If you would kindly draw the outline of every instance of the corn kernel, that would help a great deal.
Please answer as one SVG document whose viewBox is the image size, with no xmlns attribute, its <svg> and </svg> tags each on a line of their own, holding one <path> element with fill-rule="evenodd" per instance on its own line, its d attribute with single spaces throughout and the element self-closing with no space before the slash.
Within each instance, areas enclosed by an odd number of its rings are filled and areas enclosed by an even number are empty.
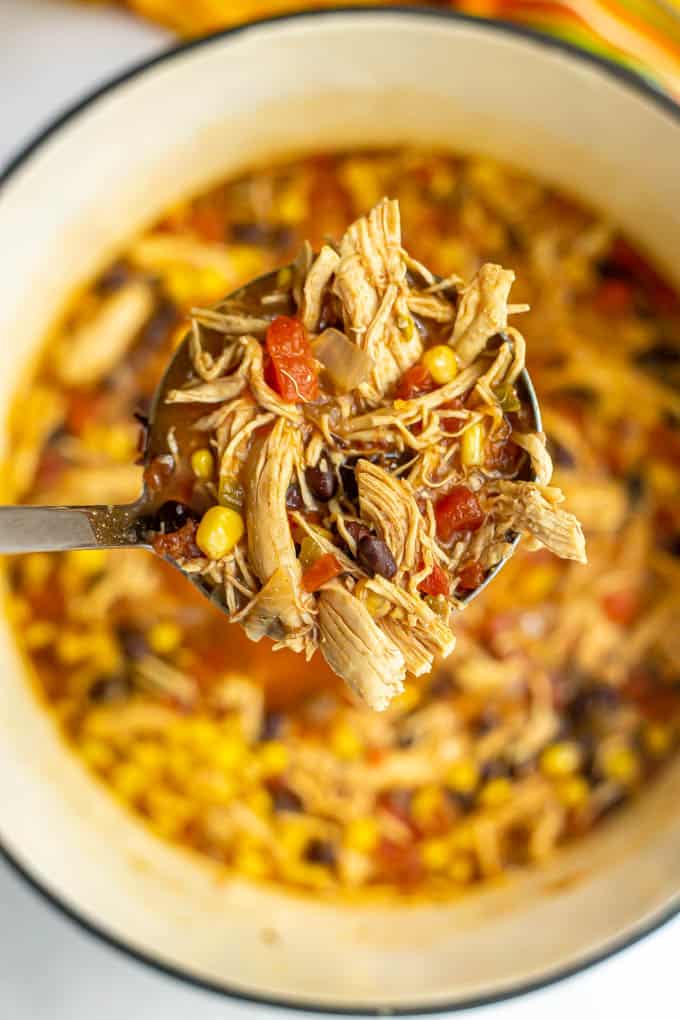
<svg viewBox="0 0 680 1020">
<path fill-rule="evenodd" d="M 102 772 L 110 769 L 115 762 L 116 756 L 112 748 L 104 742 L 93 739 L 85 739 L 80 745 L 78 749 L 81 756 L 86 763 L 91 769 Z"/>
<path fill-rule="evenodd" d="M 362 741 L 357 733 L 348 725 L 348 724 L 340 722 L 336 724 L 331 731 L 330 740 L 331 749 L 335 755 L 346 760 L 356 760 L 361 756 L 363 749 Z"/>
<path fill-rule="evenodd" d="M 215 749 L 212 758 L 216 766 L 226 771 L 231 771 L 239 767 L 243 762 L 247 752 L 247 749 L 243 741 L 233 738 L 227 738 L 221 740 Z"/>
<path fill-rule="evenodd" d="M 158 655 L 165 655 L 170 654 L 179 648 L 182 638 L 182 631 L 176 623 L 169 621 L 160 621 L 153 625 L 147 634 L 147 638 L 149 646 L 154 653 Z"/>
<path fill-rule="evenodd" d="M 436 383 L 441 386 L 450 382 L 456 377 L 458 370 L 457 358 L 453 350 L 446 345 L 436 345 L 425 352 L 422 359 L 423 363 Z"/>
<path fill-rule="evenodd" d="M 465 884 L 469 882 L 474 878 L 475 870 L 475 865 L 473 860 L 470 856 L 464 855 L 456 855 L 449 865 L 448 872 L 452 880 L 461 884 Z"/>
<path fill-rule="evenodd" d="M 125 762 L 116 766 L 111 773 L 110 782 L 116 792 L 125 800 L 136 800 L 145 790 L 148 784 L 148 778 L 144 771 L 134 764 Z"/>
<path fill-rule="evenodd" d="M 106 550 L 102 549 L 94 549 L 90 550 L 75 550 L 67 553 L 66 558 L 66 569 L 73 571 L 84 577 L 88 577 L 101 572 L 105 569 L 108 559 L 108 554 Z"/>
<path fill-rule="evenodd" d="M 97 631 L 85 638 L 87 653 L 93 665 L 102 673 L 113 673 L 119 668 L 121 661 L 121 654 L 119 645 L 113 636 L 109 631 Z"/>
<path fill-rule="evenodd" d="M 190 752 L 185 748 L 180 746 L 175 746 L 170 748 L 166 754 L 166 769 L 174 781 L 180 785 L 186 782 L 187 779 L 191 777 L 194 767 L 194 759 Z"/>
<path fill-rule="evenodd" d="M 73 631 L 68 630 L 63 632 L 57 640 L 56 651 L 58 659 L 65 665 L 72 665 L 86 658 L 89 652 L 89 644 L 86 636 Z"/>
<path fill-rule="evenodd" d="M 391 707 L 392 711 L 397 714 L 402 715 L 409 713 L 419 705 L 422 696 L 422 692 L 419 687 L 414 684 L 407 684 L 404 687 L 403 691 L 392 700 Z"/>
<path fill-rule="evenodd" d="M 483 786 L 479 794 L 479 800 L 483 807 L 492 809 L 502 806 L 508 802 L 512 794 L 512 784 L 506 777 L 499 777 L 490 780 Z"/>
<path fill-rule="evenodd" d="M 161 771 L 164 765 L 165 759 L 165 753 L 162 747 L 151 741 L 139 741 L 132 746 L 131 755 L 133 759 L 142 769 L 148 773 L 157 773 Z"/>
<path fill-rule="evenodd" d="M 461 439 L 461 462 L 464 467 L 472 467 L 482 465 L 484 453 L 485 432 L 484 425 L 480 420 L 469 426 L 463 433 Z"/>
<path fill-rule="evenodd" d="M 290 287 L 293 281 L 293 272 L 290 266 L 280 268 L 277 273 L 276 282 L 277 288 L 284 289 Z"/>
<path fill-rule="evenodd" d="M 652 755 L 656 757 L 663 757 L 670 751 L 673 741 L 673 735 L 670 727 L 660 723 L 648 723 L 644 728 L 642 732 L 642 738 L 645 749 Z"/>
<path fill-rule="evenodd" d="M 556 779 L 571 775 L 577 771 L 581 762 L 581 751 L 576 743 L 569 741 L 559 741 L 545 748 L 540 757 L 540 767 L 542 772 L 550 778 Z"/>
<path fill-rule="evenodd" d="M 6 616 L 11 623 L 18 626 L 26 622 L 31 616 L 31 608 L 26 600 L 18 596 L 8 596 L 5 600 L 4 608 Z"/>
<path fill-rule="evenodd" d="M 277 845 L 284 857 L 295 859 L 300 858 L 309 839 L 309 830 L 307 825 L 296 818 L 290 816 L 281 820 L 277 841 Z"/>
<path fill-rule="evenodd" d="M 165 288 L 176 303 L 180 306 L 191 303 L 196 299 L 197 289 L 196 272 L 187 266 L 172 266 L 166 273 L 164 279 Z"/>
<path fill-rule="evenodd" d="M 623 785 L 633 784 L 639 778 L 639 760 L 632 749 L 623 745 L 616 745 L 605 749 L 601 759 L 602 771 L 607 778 Z"/>
<path fill-rule="evenodd" d="M 285 744 L 279 741 L 272 740 L 264 743 L 261 748 L 258 757 L 262 774 L 267 777 L 277 776 L 283 773 L 289 765 L 290 759 L 289 751 Z"/>
<path fill-rule="evenodd" d="M 416 792 L 412 798 L 410 808 L 410 812 L 416 824 L 422 827 L 426 827 L 430 825 L 436 817 L 442 805 L 442 794 L 440 788 L 435 786 L 425 786 Z"/>
<path fill-rule="evenodd" d="M 459 823 L 454 829 L 451 836 L 451 841 L 452 845 L 456 850 L 463 851 L 470 851 L 474 850 L 476 843 L 475 831 L 472 825 L 467 823 Z"/>
<path fill-rule="evenodd" d="M 212 478 L 214 470 L 214 458 L 212 452 L 207 448 L 201 448 L 194 451 L 191 457 L 191 468 L 196 477 L 202 480 L 208 480 Z"/>
<path fill-rule="evenodd" d="M 47 553 L 35 553 L 24 557 L 21 567 L 23 581 L 27 588 L 32 589 L 37 589 L 42 587 L 46 582 L 52 569 L 52 559 Z"/>
<path fill-rule="evenodd" d="M 244 521 L 240 514 L 231 508 L 222 506 L 213 506 L 206 512 L 199 525 L 196 535 L 196 543 L 201 550 L 209 559 L 218 560 L 227 555 L 240 540 L 244 532 Z"/>
<path fill-rule="evenodd" d="M 673 496 L 677 495 L 677 471 L 663 460 L 653 460 L 649 462 L 646 472 L 647 477 L 653 489 L 661 495 L 666 495 Z"/>
<path fill-rule="evenodd" d="M 424 842 L 421 848 L 421 859 L 426 868 L 431 871 L 440 871 L 444 869 L 448 863 L 451 856 L 451 850 L 449 845 L 444 839 L 431 839 Z"/>
<path fill-rule="evenodd" d="M 26 647 L 32 650 L 37 650 L 45 647 L 53 643 L 57 635 L 57 630 L 56 625 L 46 620 L 37 620 L 25 628 L 23 635 Z"/>
<path fill-rule="evenodd" d="M 581 776 L 570 776 L 560 780 L 557 785 L 557 794 L 560 801 L 567 809 L 575 809 L 580 807 L 587 801 L 590 791 L 587 781 Z"/>
<path fill-rule="evenodd" d="M 229 282 L 222 273 L 211 267 L 206 267 L 199 270 L 196 275 L 196 291 L 200 298 L 204 300 L 218 299 L 224 296 L 230 288 Z"/>
<path fill-rule="evenodd" d="M 236 871 L 248 878 L 256 880 L 262 879 L 268 876 L 270 872 L 270 867 L 266 857 L 262 851 L 256 847 L 251 846 L 240 849 L 234 857 L 233 865 Z"/>
<path fill-rule="evenodd" d="M 430 192 L 435 199 L 441 200 L 447 198 L 453 191 L 455 183 L 455 178 L 450 170 L 443 168 L 436 168 L 431 177 L 429 187 Z"/>
<path fill-rule="evenodd" d="M 410 343 L 414 338 L 416 334 L 416 326 L 412 317 L 408 316 L 399 322 L 399 327 L 402 340 L 406 343 Z"/>
<path fill-rule="evenodd" d="M 449 768 L 446 775 L 446 785 L 455 792 L 460 794 L 467 795 L 471 794 L 476 788 L 478 784 L 480 776 L 479 768 L 477 764 L 473 759 L 467 758 L 462 758 L 452 764 Z"/>
<path fill-rule="evenodd" d="M 245 798 L 245 804 L 256 815 L 264 818 L 270 815 L 272 810 L 272 800 L 271 796 L 265 788 L 258 788 L 249 793 Z"/>
<path fill-rule="evenodd" d="M 236 796 L 238 791 L 237 785 L 233 777 L 222 773 L 208 773 L 202 772 L 198 774 L 192 774 L 191 780 L 186 786 L 187 792 L 191 799 L 224 806 L 232 803 Z"/>
<path fill-rule="evenodd" d="M 517 578 L 515 592 L 516 600 L 524 606 L 534 605 L 541 602 L 550 595 L 561 576 L 561 568 L 549 563 L 534 563 L 529 562 L 521 576 Z"/>
<path fill-rule="evenodd" d="M 349 822 L 345 829 L 343 842 L 348 849 L 363 853 L 371 853 L 377 845 L 379 838 L 379 828 L 377 823 L 374 819 L 367 817 L 355 819 Z"/>
<path fill-rule="evenodd" d="M 290 225 L 298 223 L 306 217 L 308 210 L 308 203 L 305 195 L 301 190 L 291 188 L 280 195 L 276 204 L 278 216 L 282 223 Z"/>
</svg>

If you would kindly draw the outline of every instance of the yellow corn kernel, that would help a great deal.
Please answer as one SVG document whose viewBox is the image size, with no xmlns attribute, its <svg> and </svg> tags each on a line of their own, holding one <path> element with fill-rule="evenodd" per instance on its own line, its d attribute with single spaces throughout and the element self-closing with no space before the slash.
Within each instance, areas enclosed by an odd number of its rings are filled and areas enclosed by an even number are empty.
<svg viewBox="0 0 680 1020">
<path fill-rule="evenodd" d="M 74 550 L 66 554 L 66 569 L 71 570 L 84 577 L 88 577 L 101 572 L 105 569 L 108 559 L 108 552 L 103 549 L 94 549 L 90 550 Z"/>
<path fill-rule="evenodd" d="M 284 289 L 290 287 L 293 281 L 293 270 L 289 267 L 283 267 L 277 272 L 276 282 L 277 288 Z"/>
<path fill-rule="evenodd" d="M 193 799 L 216 805 L 225 806 L 233 802 L 238 792 L 237 785 L 233 777 L 222 773 L 206 773 L 192 774 L 190 781 L 186 785 L 187 794 Z"/>
<path fill-rule="evenodd" d="M 461 884 L 466 884 L 474 878 L 475 872 L 475 865 L 473 860 L 470 856 L 459 854 L 454 857 L 449 866 L 448 872 L 452 880 Z"/>
<path fill-rule="evenodd" d="M 268 777 L 276 776 L 282 774 L 287 768 L 290 762 L 290 756 L 289 751 L 285 744 L 279 741 L 273 740 L 264 743 L 259 752 L 258 758 L 261 772 L 263 776 Z"/>
<path fill-rule="evenodd" d="M 277 845 L 285 858 L 295 860 L 300 858 L 309 839 L 309 829 L 306 823 L 294 817 L 289 816 L 281 820 L 277 837 Z"/>
<path fill-rule="evenodd" d="M 540 768 L 544 775 L 554 779 L 561 778 L 571 775 L 577 771 L 581 762 L 581 751 L 577 744 L 571 741 L 559 741 L 545 748 L 540 757 Z"/>
<path fill-rule="evenodd" d="M 43 648 L 53 643 L 57 635 L 57 629 L 56 625 L 46 620 L 37 620 L 27 626 L 23 633 L 23 636 L 26 647 L 31 650 L 37 650 Z"/>
<path fill-rule="evenodd" d="M 211 267 L 206 267 L 199 270 L 196 274 L 196 291 L 202 300 L 208 300 L 221 298 L 229 291 L 230 287 L 229 282 L 222 273 Z"/>
<path fill-rule="evenodd" d="M 267 877 L 270 873 L 270 866 L 264 853 L 258 848 L 254 846 L 247 846 L 242 848 L 235 854 L 233 864 L 235 870 L 246 877 L 255 880 L 260 880 Z"/>
<path fill-rule="evenodd" d="M 498 777 L 488 781 L 482 788 L 479 794 L 479 800 L 482 806 L 486 808 L 497 808 L 507 803 L 512 795 L 512 785 L 509 779 L 502 777 Z"/>
<path fill-rule="evenodd" d="M 677 471 L 669 464 L 661 460 L 653 460 L 649 462 L 646 471 L 647 477 L 653 489 L 660 495 L 664 495 L 677 496 Z"/>
<path fill-rule="evenodd" d="M 41 588 L 46 582 L 52 569 L 52 559 L 47 553 L 35 553 L 27 556 L 23 559 L 21 567 L 22 578 L 26 587 L 33 590 Z"/>
<path fill-rule="evenodd" d="M 157 787 L 150 790 L 145 798 L 145 804 L 148 811 L 153 829 L 164 838 L 172 838 L 178 835 L 180 831 L 186 824 L 192 813 L 192 806 L 183 798 L 163 787 Z"/>
<path fill-rule="evenodd" d="M 671 749 L 673 742 L 673 734 L 670 726 L 660 723 L 647 723 L 642 732 L 642 738 L 645 749 L 653 756 L 658 757 L 664 757 Z"/>
<path fill-rule="evenodd" d="M 343 759 L 348 760 L 355 760 L 360 757 L 363 751 L 363 744 L 358 734 L 347 723 L 339 722 L 333 728 L 330 735 L 330 747 L 334 754 Z"/>
<path fill-rule="evenodd" d="M 165 761 L 165 753 L 163 748 L 159 745 L 151 741 L 138 741 L 133 746 L 131 750 L 131 755 L 135 763 L 139 765 L 145 772 L 155 774 L 160 772 L 163 768 Z"/>
<path fill-rule="evenodd" d="M 213 753 L 212 759 L 217 767 L 226 771 L 231 771 L 236 769 L 242 765 L 247 754 L 247 748 L 243 741 L 235 738 L 226 738 L 220 740 Z"/>
<path fill-rule="evenodd" d="M 449 768 L 446 774 L 446 784 L 450 789 L 459 794 L 468 795 L 474 792 L 479 782 L 480 774 L 479 768 L 477 764 L 473 759 L 467 758 L 461 758 L 452 764 Z"/>
<path fill-rule="evenodd" d="M 209 559 L 218 560 L 227 555 L 240 540 L 244 532 L 244 522 L 242 516 L 233 509 L 223 506 L 213 506 L 206 512 L 199 525 L 196 535 L 196 543 L 201 550 Z"/>
<path fill-rule="evenodd" d="M 272 810 L 272 800 L 271 796 L 265 788 L 257 788 L 248 794 L 245 798 L 245 804 L 252 812 L 260 817 L 266 817 L 270 815 Z"/>
<path fill-rule="evenodd" d="M 145 772 L 137 765 L 130 762 L 125 762 L 116 766 L 111 772 L 110 779 L 111 784 L 115 791 L 125 800 L 136 800 L 145 791 L 149 781 Z"/>
<path fill-rule="evenodd" d="M 422 692 L 419 687 L 414 684 L 407 683 L 401 693 L 394 698 L 391 704 L 391 710 L 395 713 L 401 715 L 408 713 L 418 706 L 422 697 Z"/>
<path fill-rule="evenodd" d="M 191 457 L 191 467 L 194 474 L 197 478 L 204 480 L 208 480 L 212 478 L 214 471 L 214 458 L 212 452 L 207 448 L 201 448 L 194 451 Z"/>
<path fill-rule="evenodd" d="M 421 851 L 421 859 L 426 868 L 431 871 L 442 871 L 447 865 L 451 856 L 451 850 L 449 845 L 444 839 L 431 839 L 426 841 L 422 844 Z"/>
<path fill-rule="evenodd" d="M 300 222 L 306 217 L 308 210 L 308 205 L 306 195 L 298 188 L 290 188 L 281 194 L 276 202 L 276 207 L 278 216 L 282 223 L 292 225 Z"/>
<path fill-rule="evenodd" d="M 561 567 L 548 563 L 534 563 L 525 561 L 525 569 L 521 576 L 516 579 L 515 596 L 516 600 L 523 606 L 536 604 L 541 602 L 550 595 L 561 576 Z"/>
<path fill-rule="evenodd" d="M 582 806 L 587 800 L 589 796 L 590 790 L 588 783 L 582 776 L 575 775 L 564 778 L 559 781 L 556 788 L 558 797 L 561 803 L 568 809 L 576 809 Z"/>
<path fill-rule="evenodd" d="M 194 759 L 190 752 L 185 748 L 180 746 L 173 746 L 166 752 L 165 765 L 167 771 L 174 781 L 180 785 L 184 784 L 192 774 L 194 767 Z"/>
<path fill-rule="evenodd" d="M 413 317 L 409 316 L 399 321 L 399 327 L 401 336 L 404 342 L 408 343 L 413 340 L 416 333 L 416 326 Z"/>
<path fill-rule="evenodd" d="M 102 451 L 112 459 L 120 463 L 128 463 L 134 456 L 137 448 L 138 438 L 138 431 L 136 427 L 123 424 L 114 424 L 106 427 L 106 437 L 102 441 Z"/>
<path fill-rule="evenodd" d="M 463 851 L 470 851 L 474 850 L 476 843 L 476 838 L 474 826 L 467 822 L 460 822 L 453 830 L 451 837 L 451 844 L 456 850 Z"/>
<path fill-rule="evenodd" d="M 366 592 L 365 603 L 367 609 L 371 616 L 377 619 L 384 617 L 391 610 L 391 605 L 389 601 L 376 593 L 370 590 Z"/>
<path fill-rule="evenodd" d="M 97 631 L 86 637 L 87 653 L 92 663 L 102 673 L 113 673 L 119 668 L 121 660 L 121 654 L 119 646 L 111 632 L 107 631 Z"/>
<path fill-rule="evenodd" d="M 147 635 L 147 639 L 149 646 L 154 653 L 158 655 L 165 655 L 170 654 L 179 648 L 182 638 L 182 632 L 179 626 L 171 620 L 156 622 L 150 629 Z"/>
<path fill-rule="evenodd" d="M 318 543 L 311 536 L 307 535 L 303 539 L 300 548 L 300 552 L 298 558 L 303 573 L 319 559 L 323 552 Z"/>
<path fill-rule="evenodd" d="M 66 665 L 72 665 L 86 658 L 89 653 L 89 643 L 86 635 L 80 634 L 74 631 L 67 630 L 62 633 L 57 640 L 56 649 L 56 653 L 59 660 Z"/>
<path fill-rule="evenodd" d="M 453 173 L 449 170 L 442 167 L 437 169 L 432 173 L 429 185 L 430 192 L 435 199 L 442 200 L 449 196 L 452 192 L 455 185 L 455 179 Z"/>
<path fill-rule="evenodd" d="M 413 818 L 417 825 L 425 828 L 431 824 L 436 817 L 442 805 L 442 793 L 439 787 L 433 786 L 425 786 L 416 792 L 411 800 L 410 811 Z"/>
<path fill-rule="evenodd" d="M 635 783 L 639 776 L 640 768 L 638 757 L 632 749 L 624 745 L 615 745 L 605 749 L 601 759 L 602 771 L 607 778 L 623 785 L 629 785 Z"/>
<path fill-rule="evenodd" d="M 436 383 L 441 386 L 450 382 L 456 377 L 458 370 L 457 358 L 453 350 L 446 345 L 436 345 L 425 352 L 422 359 L 423 363 Z"/>
<path fill-rule="evenodd" d="M 116 759 L 115 753 L 111 746 L 101 741 L 93 739 L 86 739 L 79 745 L 78 750 L 82 758 L 91 769 L 102 772 L 107 771 L 111 768 Z"/>
<path fill-rule="evenodd" d="M 31 608 L 26 600 L 18 596 L 8 596 L 5 600 L 4 607 L 6 616 L 10 622 L 16 626 L 23 624 L 31 617 Z"/>
<path fill-rule="evenodd" d="M 178 265 L 170 267 L 165 274 L 164 279 L 165 288 L 174 301 L 180 306 L 192 303 L 196 300 L 197 292 L 197 281 L 195 272 L 191 267 Z"/>
<path fill-rule="evenodd" d="M 436 250 L 436 256 L 437 266 L 440 272 L 448 274 L 457 272 L 467 276 L 468 261 L 471 253 L 461 241 L 449 238 L 439 243 Z"/>
<path fill-rule="evenodd" d="M 348 849 L 363 853 L 371 853 L 377 845 L 380 836 L 378 824 L 373 818 L 366 817 L 352 820 L 347 825 L 344 832 L 343 843 Z"/>
<path fill-rule="evenodd" d="M 464 467 L 472 467 L 482 465 L 484 453 L 485 432 L 484 425 L 480 420 L 467 428 L 463 433 L 461 440 L 461 462 Z"/>
</svg>

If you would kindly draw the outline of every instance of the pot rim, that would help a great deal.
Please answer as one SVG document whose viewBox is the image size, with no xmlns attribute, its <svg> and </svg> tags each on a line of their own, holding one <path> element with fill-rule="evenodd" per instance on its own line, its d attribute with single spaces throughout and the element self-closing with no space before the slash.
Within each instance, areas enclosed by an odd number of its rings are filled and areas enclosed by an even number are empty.
<svg viewBox="0 0 680 1020">
<path fill-rule="evenodd" d="M 625 66 L 563 40 L 511 22 L 474 16 L 451 10 L 407 7 L 392 4 L 387 6 L 349 7 L 345 6 L 300 11 L 254 20 L 162 49 L 158 54 L 137 62 L 84 95 L 47 123 L 0 168 L 0 201 L 4 188 L 40 148 L 64 127 L 103 97 L 152 68 L 220 39 L 232 38 L 258 30 L 263 26 L 276 26 L 308 19 L 332 19 L 339 16 L 351 16 L 357 18 L 398 15 L 407 18 L 472 25 L 488 32 L 518 37 L 549 50 L 553 50 L 599 71 L 652 103 L 680 123 L 680 105 L 651 81 Z M 54 892 L 8 849 L 0 838 L 0 859 L 45 902 L 83 931 L 105 945 L 161 974 L 198 989 L 215 993 L 227 999 L 293 1011 L 341 1016 L 412 1016 L 454 1012 L 504 1002 L 547 987 L 580 973 L 632 946 L 661 928 L 680 913 L 680 902 L 661 912 L 623 938 L 613 940 L 602 950 L 585 956 L 570 966 L 557 968 L 534 980 L 522 982 L 501 992 L 475 996 L 457 1002 L 425 1006 L 385 1007 L 336 1007 L 251 993 L 200 977 L 133 947 L 82 914 Z"/>
</svg>

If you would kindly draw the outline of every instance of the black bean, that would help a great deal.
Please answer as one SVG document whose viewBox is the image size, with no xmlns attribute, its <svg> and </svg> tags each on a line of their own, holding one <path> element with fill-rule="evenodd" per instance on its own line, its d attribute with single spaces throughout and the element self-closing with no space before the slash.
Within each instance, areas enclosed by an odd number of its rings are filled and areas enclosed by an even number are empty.
<svg viewBox="0 0 680 1020">
<path fill-rule="evenodd" d="M 354 468 L 354 464 L 350 463 L 344 463 L 340 469 L 340 474 L 344 492 L 347 498 L 354 501 L 358 496 L 358 488 Z"/>
<path fill-rule="evenodd" d="M 365 525 L 356 521 L 349 521 L 344 523 L 347 531 L 357 544 L 362 538 L 372 535 L 371 529 Z"/>
<path fill-rule="evenodd" d="M 464 813 L 469 813 L 475 808 L 475 799 L 474 794 L 461 793 L 447 788 L 446 792 L 452 804 Z"/>
<path fill-rule="evenodd" d="M 630 270 L 611 258 L 605 257 L 597 261 L 596 266 L 597 272 L 601 279 L 611 279 L 626 280 L 631 277 Z"/>
<path fill-rule="evenodd" d="M 680 532 L 678 532 L 669 539 L 667 543 L 667 548 L 671 555 L 677 558 L 680 558 Z"/>
<path fill-rule="evenodd" d="M 644 477 L 638 470 L 633 470 L 626 476 L 626 485 L 628 497 L 631 508 L 636 509 L 641 503 L 645 493 L 645 482 Z"/>
<path fill-rule="evenodd" d="M 185 504 L 175 500 L 168 500 L 161 505 L 156 515 L 156 530 L 159 530 L 166 534 L 178 531 L 191 519 L 195 520 L 197 516 L 193 510 Z"/>
<path fill-rule="evenodd" d="M 433 677 L 430 683 L 428 692 L 431 697 L 436 698 L 444 698 L 456 692 L 457 687 L 455 680 L 451 673 L 444 670 L 439 670 Z"/>
<path fill-rule="evenodd" d="M 474 722 L 474 729 L 477 735 L 483 735 L 490 732 L 499 726 L 501 721 L 499 714 L 493 707 L 487 707 L 481 713 Z"/>
<path fill-rule="evenodd" d="M 558 466 L 566 468 L 573 468 L 575 465 L 575 459 L 571 452 L 560 442 L 550 435 L 547 438 L 548 451 L 554 463 Z"/>
<path fill-rule="evenodd" d="M 288 509 L 298 510 L 304 508 L 304 503 L 301 491 L 297 483 L 291 483 L 288 487 L 286 495 L 286 505 Z"/>
<path fill-rule="evenodd" d="M 357 546 L 357 557 L 359 562 L 365 569 L 388 579 L 394 577 L 397 571 L 397 566 L 393 556 L 386 543 L 376 536 L 371 535 L 362 537 Z"/>
<path fill-rule="evenodd" d="M 99 295 L 104 296 L 111 294 L 120 289 L 129 281 L 133 273 L 131 268 L 126 262 L 118 261 L 106 269 L 97 280 L 95 284 L 95 290 Z"/>
<path fill-rule="evenodd" d="M 648 348 L 642 352 L 635 356 L 635 360 L 638 364 L 646 367 L 660 369 L 678 365 L 680 362 L 680 347 L 667 342 L 660 342 Z"/>
<path fill-rule="evenodd" d="M 273 246 L 279 248 L 287 248 L 292 244 L 295 235 L 291 228 L 284 225 L 276 225 L 254 222 L 233 223 L 231 230 L 233 239 L 242 243 L 265 246 Z"/>
<path fill-rule="evenodd" d="M 598 392 L 589 386 L 575 384 L 561 387 L 557 392 L 558 396 L 567 398 L 592 407 L 597 401 L 598 397 Z"/>
<path fill-rule="evenodd" d="M 122 701 L 128 698 L 132 691 L 132 683 L 126 674 L 115 674 L 100 677 L 92 683 L 87 695 L 91 701 L 98 704 L 104 704 Z"/>
<path fill-rule="evenodd" d="M 277 811 L 283 811 L 299 813 L 303 810 L 303 803 L 299 796 L 285 786 L 276 786 L 271 792 L 274 810 Z"/>
<path fill-rule="evenodd" d="M 332 499 L 337 490 L 337 479 L 335 474 L 332 469 L 318 466 L 307 467 L 305 474 L 307 483 L 314 496 L 320 501 L 327 502 Z"/>
<path fill-rule="evenodd" d="M 401 749 L 406 749 L 414 745 L 414 739 L 413 735 L 409 734 L 400 734 L 397 739 L 397 746 Z"/>
<path fill-rule="evenodd" d="M 481 778 L 485 781 L 497 778 L 504 778 L 510 776 L 511 770 L 508 762 L 501 758 L 487 760 L 482 766 L 480 772 Z"/>
<path fill-rule="evenodd" d="M 136 349 L 133 353 L 133 358 L 137 351 L 143 350 L 144 354 L 149 353 L 164 344 L 170 332 L 180 320 L 181 316 L 179 311 L 173 302 L 168 299 L 164 299 L 159 304 L 141 331 Z"/>
<path fill-rule="evenodd" d="M 141 631 L 131 627 L 125 626 L 120 626 L 117 631 L 117 637 L 124 655 L 130 660 L 134 661 L 142 658 L 147 654 L 148 646 L 145 638 Z"/>
<path fill-rule="evenodd" d="M 284 721 L 284 714 L 274 711 L 267 711 L 264 716 L 259 737 L 260 741 L 267 741 L 275 739 L 280 735 Z"/>
<path fill-rule="evenodd" d="M 332 868 L 336 862 L 336 851 L 334 846 L 331 842 L 318 839 L 312 839 L 307 845 L 305 852 L 305 858 L 308 862 L 325 865 Z"/>
<path fill-rule="evenodd" d="M 567 714 L 577 724 L 581 723 L 587 716 L 594 712 L 612 711 L 619 706 L 621 698 L 618 689 L 608 684 L 596 683 L 579 691 L 567 707 Z"/>
</svg>

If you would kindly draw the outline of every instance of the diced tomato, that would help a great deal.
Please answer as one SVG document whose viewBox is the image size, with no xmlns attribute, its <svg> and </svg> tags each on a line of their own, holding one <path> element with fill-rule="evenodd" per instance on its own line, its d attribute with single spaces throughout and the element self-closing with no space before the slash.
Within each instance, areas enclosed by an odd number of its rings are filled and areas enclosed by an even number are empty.
<svg viewBox="0 0 680 1020">
<path fill-rule="evenodd" d="M 223 242 L 225 237 L 225 223 L 223 217 L 214 205 L 200 205 L 192 211 L 190 222 L 191 228 L 204 240 L 208 242 Z"/>
<path fill-rule="evenodd" d="M 386 878 L 403 886 L 410 886 L 419 881 L 423 873 L 423 866 L 417 846 L 413 843 L 396 843 L 386 839 L 382 839 L 376 851 L 376 858 Z"/>
<path fill-rule="evenodd" d="M 633 298 L 633 290 L 631 286 L 626 280 L 616 279 L 603 280 L 598 289 L 595 296 L 595 304 L 598 310 L 606 314 L 617 315 L 624 314 L 631 309 Z"/>
<path fill-rule="evenodd" d="M 465 486 L 455 486 L 451 491 L 435 504 L 435 513 L 437 533 L 438 538 L 445 542 L 451 541 L 455 535 L 462 532 L 479 530 L 485 519 L 485 515 L 475 494 Z"/>
<path fill-rule="evenodd" d="M 428 595 L 436 596 L 441 595 L 448 596 L 450 588 L 449 578 L 445 570 L 439 564 L 434 564 L 431 573 L 419 583 L 418 590 Z"/>
<path fill-rule="evenodd" d="M 80 435 L 88 424 L 94 420 L 101 412 L 101 399 L 91 392 L 74 393 L 71 397 L 66 415 L 66 424 L 69 431 L 76 435 Z"/>
<path fill-rule="evenodd" d="M 272 387 L 284 400 L 292 403 L 314 401 L 319 395 L 318 370 L 304 326 L 298 319 L 286 316 L 278 316 L 271 322 L 266 335 L 266 347 L 271 359 L 274 383 Z"/>
<path fill-rule="evenodd" d="M 396 398 L 404 400 L 408 400 L 420 395 L 430 392 L 436 388 L 436 384 L 427 368 L 420 361 L 406 371 L 398 382 L 396 393 Z"/>
<path fill-rule="evenodd" d="M 336 577 L 342 572 L 342 568 L 336 557 L 332 553 L 327 553 L 318 558 L 304 573 L 302 577 L 302 586 L 304 590 L 311 593 L 317 591 L 326 583 Z"/>
<path fill-rule="evenodd" d="M 607 616 L 614 622 L 625 626 L 633 622 L 639 607 L 639 599 L 637 593 L 631 589 L 624 589 L 604 595 L 601 600 L 602 607 Z"/>
<path fill-rule="evenodd" d="M 479 587 L 485 576 L 485 571 L 482 565 L 477 561 L 469 561 L 462 569 L 460 573 L 457 586 L 464 590 L 473 590 Z"/>
<path fill-rule="evenodd" d="M 669 461 L 676 466 L 680 468 L 680 429 L 675 429 L 669 426 L 658 424 L 651 431 L 649 435 L 650 445 L 653 453 L 665 460 Z"/>
</svg>

